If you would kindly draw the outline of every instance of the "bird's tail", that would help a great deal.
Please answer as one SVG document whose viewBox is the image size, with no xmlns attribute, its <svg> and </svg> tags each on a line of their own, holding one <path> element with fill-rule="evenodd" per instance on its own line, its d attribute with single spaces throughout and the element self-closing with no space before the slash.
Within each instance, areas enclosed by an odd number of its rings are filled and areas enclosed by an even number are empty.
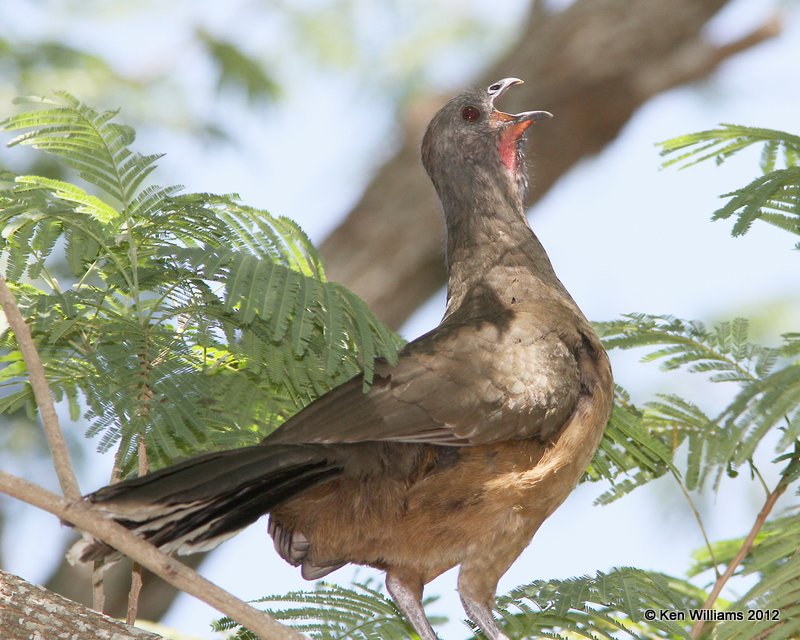
<svg viewBox="0 0 800 640">
<path fill-rule="evenodd" d="M 328 447 L 321 445 L 260 445 L 202 455 L 138 478 L 110 485 L 86 496 L 86 500 L 113 519 L 166 552 L 192 553 L 212 548 L 250 524 L 285 500 L 312 486 L 339 474 L 341 470 Z M 72 561 L 85 562 L 106 557 L 115 552 L 111 547 L 91 537 L 86 537 L 74 546 L 68 555 Z"/>
</svg>

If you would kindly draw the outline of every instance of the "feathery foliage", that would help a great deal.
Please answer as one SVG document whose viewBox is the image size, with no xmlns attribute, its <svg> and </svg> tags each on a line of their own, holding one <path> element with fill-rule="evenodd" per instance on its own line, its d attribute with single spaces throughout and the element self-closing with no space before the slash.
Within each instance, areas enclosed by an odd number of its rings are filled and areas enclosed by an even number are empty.
<svg viewBox="0 0 800 640">
<path fill-rule="evenodd" d="M 90 435 L 98 437 L 101 450 L 119 446 L 119 463 L 131 470 L 139 441 L 146 442 L 150 463 L 158 467 L 181 455 L 208 448 L 253 443 L 314 398 L 363 369 L 365 384 L 370 382 L 375 358 L 394 359 L 399 340 L 374 318 L 361 300 L 338 284 L 327 282 L 318 254 L 300 228 L 291 220 L 248 207 L 230 195 L 182 194 L 178 186 L 163 187 L 146 182 L 156 168 L 157 155 L 142 155 L 133 150 L 134 131 L 115 121 L 116 112 L 98 112 L 64 92 L 53 99 L 30 98 L 20 101 L 28 110 L 1 123 L 3 130 L 21 132 L 9 145 L 28 145 L 51 155 L 77 175 L 82 185 L 40 176 L 15 176 L 12 184 L 0 192 L 0 261 L 30 325 L 56 395 L 70 400 L 74 415 L 84 406 Z M 34 406 L 25 371 L 11 334 L 2 337 L 6 365 L 0 372 L 4 394 L 0 408 L 5 411 Z"/>
<path fill-rule="evenodd" d="M 516 588 L 499 598 L 497 607 L 502 625 L 509 637 L 522 639 L 547 637 L 558 638 L 689 638 L 686 623 L 657 619 L 648 622 L 645 611 L 682 610 L 701 607 L 704 592 L 684 580 L 631 568 L 618 568 L 605 573 L 562 580 L 538 581 Z M 402 639 L 418 637 L 391 600 L 368 584 L 356 583 L 349 588 L 320 582 L 314 589 L 260 598 L 256 602 L 269 604 L 267 610 L 271 616 L 316 640 L 351 639 L 355 640 Z M 216 631 L 236 630 L 236 640 L 255 640 L 255 636 L 225 617 L 213 624 Z M 431 616 L 434 626 L 445 620 Z M 427 605 L 435 599 L 427 599 Z"/>
<path fill-rule="evenodd" d="M 731 199 L 713 214 L 712 220 L 725 219 L 736 216 L 737 220 L 732 229 L 732 236 L 745 235 L 755 220 L 761 220 L 796 235 L 800 235 L 800 136 L 769 129 L 724 124 L 720 128 L 682 136 L 660 143 L 662 155 L 673 155 L 664 165 L 682 164 L 682 169 L 710 159 L 720 164 L 733 155 L 753 145 L 763 145 L 760 160 L 761 175 L 744 187 L 724 195 Z M 780 159 L 785 166 L 779 167 Z M 795 247 L 800 248 L 800 241 Z"/>
<path fill-rule="evenodd" d="M 607 504 L 622 497 L 636 488 L 668 472 L 677 473 L 672 463 L 673 451 L 657 433 L 650 430 L 644 420 L 645 414 L 631 403 L 628 394 L 618 386 L 611 418 L 600 446 L 584 476 L 584 480 L 608 480 L 612 486 L 597 499 L 598 504 Z"/>
<path fill-rule="evenodd" d="M 624 567 L 605 573 L 562 580 L 536 581 L 515 589 L 498 599 L 498 608 L 508 636 L 516 638 L 616 638 L 688 638 L 685 622 L 646 618 L 646 611 L 682 611 L 701 607 L 704 595 L 702 590 L 685 581 L 661 574 Z"/>
<path fill-rule="evenodd" d="M 659 360 L 663 370 L 685 369 L 690 372 L 706 374 L 711 383 L 732 382 L 739 388 L 732 401 L 719 415 L 712 418 L 694 403 L 673 394 L 663 394 L 645 405 L 641 421 L 649 432 L 671 438 L 673 450 L 684 442 L 688 442 L 687 486 L 691 489 L 702 486 L 711 475 L 717 487 L 725 472 L 735 473 L 737 467 L 751 460 L 756 450 L 773 428 L 780 426 L 782 433 L 777 446 L 778 451 L 784 451 L 796 440 L 800 405 L 800 368 L 793 336 L 785 336 L 781 347 L 767 347 L 749 342 L 749 323 L 743 318 L 721 323 L 710 329 L 700 322 L 690 322 L 667 316 L 628 314 L 620 320 L 597 325 L 608 348 L 626 348 L 655 347 L 642 358 L 646 362 Z"/>
<path fill-rule="evenodd" d="M 417 636 L 391 599 L 367 583 L 354 583 L 350 588 L 321 582 L 312 590 L 298 591 L 260 598 L 254 602 L 270 605 L 267 610 L 271 616 L 316 640 L 336 640 L 340 639 L 367 640 L 378 638 L 385 640 L 406 640 Z M 224 631 L 237 628 L 236 623 L 226 617 L 212 624 L 215 631 Z M 254 634 L 239 627 L 234 637 L 238 640 L 258 640 Z M 442 618 L 431 617 L 432 624 L 444 622 Z M 433 603 L 436 598 L 427 598 L 425 604 Z"/>
</svg>

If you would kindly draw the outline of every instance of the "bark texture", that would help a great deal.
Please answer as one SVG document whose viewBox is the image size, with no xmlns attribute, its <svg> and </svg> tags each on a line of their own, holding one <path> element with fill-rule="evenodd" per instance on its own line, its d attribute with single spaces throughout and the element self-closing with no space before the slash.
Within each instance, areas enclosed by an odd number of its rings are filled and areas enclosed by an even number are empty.
<svg viewBox="0 0 800 640">
<path fill-rule="evenodd" d="M 502 109 L 512 112 L 542 108 L 555 114 L 554 120 L 534 129 L 530 164 L 533 180 L 526 205 L 530 205 L 544 195 L 557 180 L 582 158 L 596 153 L 613 140 L 638 107 L 657 94 L 677 86 L 705 78 L 729 57 L 779 32 L 777 19 L 757 27 L 746 37 L 719 48 L 703 39 L 703 28 L 728 0 L 579 0 L 560 13 L 547 13 L 535 2 L 518 42 L 475 81 L 480 87 L 504 77 L 515 76 L 527 81 L 502 101 Z M 330 279 L 341 282 L 361 296 L 383 321 L 395 328 L 444 283 L 445 271 L 442 258 L 443 226 L 435 194 L 419 162 L 419 147 L 425 124 L 446 98 L 440 97 L 419 105 L 408 123 L 402 145 L 368 185 L 359 203 L 320 247 Z"/>
<path fill-rule="evenodd" d="M 4 640 L 45 640 L 55 638 L 81 639 L 86 638 L 113 640 L 159 640 L 161 636 L 133 627 L 98 613 L 84 606 L 6 572 L 0 571 L 0 634 Z"/>
</svg>

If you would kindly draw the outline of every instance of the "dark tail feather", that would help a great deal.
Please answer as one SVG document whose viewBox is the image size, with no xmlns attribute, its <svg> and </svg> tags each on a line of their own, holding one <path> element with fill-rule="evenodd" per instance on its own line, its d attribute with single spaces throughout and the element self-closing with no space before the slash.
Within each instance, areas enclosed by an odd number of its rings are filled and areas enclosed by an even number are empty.
<svg viewBox="0 0 800 640">
<path fill-rule="evenodd" d="M 330 448 L 323 445 L 261 445 L 202 455 L 138 478 L 108 486 L 88 495 L 86 499 L 110 517 L 163 550 L 190 553 L 209 549 L 235 534 L 281 503 L 308 488 L 339 474 L 341 470 Z M 110 546 L 89 537 L 77 543 L 70 552 L 70 558 L 83 562 L 102 558 L 114 553 Z"/>
</svg>

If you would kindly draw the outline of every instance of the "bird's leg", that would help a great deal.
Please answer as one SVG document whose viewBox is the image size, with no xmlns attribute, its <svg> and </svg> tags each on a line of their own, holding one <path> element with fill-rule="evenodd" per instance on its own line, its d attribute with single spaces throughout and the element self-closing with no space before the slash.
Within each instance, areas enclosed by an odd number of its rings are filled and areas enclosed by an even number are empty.
<svg viewBox="0 0 800 640">
<path fill-rule="evenodd" d="M 498 579 L 489 579 L 487 584 L 487 574 L 477 575 L 468 566 L 462 565 L 458 580 L 458 589 L 463 607 L 469 619 L 478 626 L 489 640 L 510 640 L 501 629 L 493 617 L 492 607 Z"/>
<path fill-rule="evenodd" d="M 489 640 L 509 640 L 508 636 L 501 630 L 494 619 L 491 606 L 477 600 L 474 600 L 463 595 L 461 595 L 462 604 L 467 615 L 474 623 L 478 625 Z"/>
<path fill-rule="evenodd" d="M 426 615 L 422 603 L 422 597 L 423 585 L 421 579 L 411 580 L 390 570 L 387 572 L 386 581 L 387 590 L 396 604 L 406 617 L 422 640 L 439 640 Z"/>
</svg>

